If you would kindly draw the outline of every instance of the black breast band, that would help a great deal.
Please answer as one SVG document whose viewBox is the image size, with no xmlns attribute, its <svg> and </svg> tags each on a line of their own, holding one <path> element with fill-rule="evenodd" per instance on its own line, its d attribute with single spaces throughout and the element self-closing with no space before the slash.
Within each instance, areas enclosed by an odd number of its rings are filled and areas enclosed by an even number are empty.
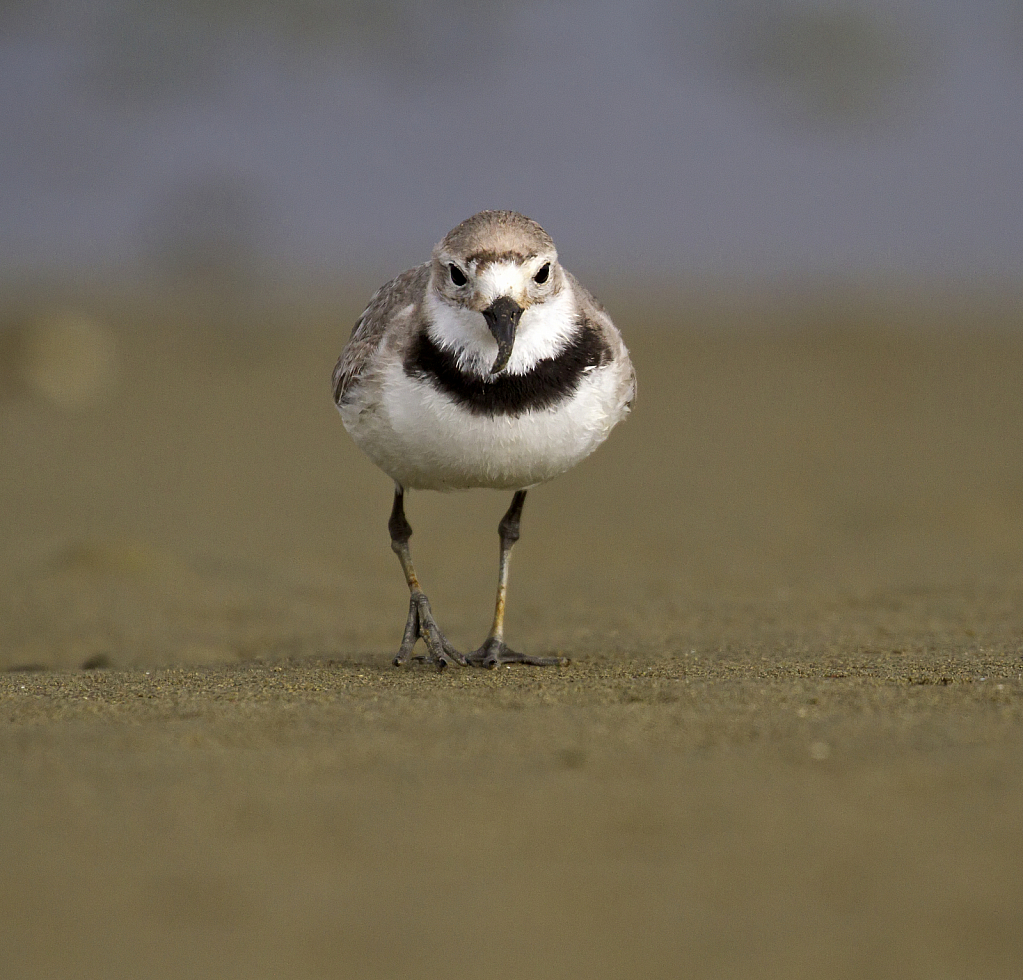
<svg viewBox="0 0 1023 980">
<path fill-rule="evenodd" d="M 606 364 L 611 360 L 612 352 L 595 327 L 587 319 L 581 319 L 577 330 L 566 347 L 556 356 L 539 361 L 526 374 L 512 374 L 505 371 L 492 378 L 485 378 L 460 370 L 455 354 L 438 346 L 424 329 L 417 337 L 403 362 L 406 376 L 427 380 L 438 390 L 475 415 L 501 415 L 518 416 L 528 411 L 548 409 L 575 394 L 585 370 Z"/>
</svg>

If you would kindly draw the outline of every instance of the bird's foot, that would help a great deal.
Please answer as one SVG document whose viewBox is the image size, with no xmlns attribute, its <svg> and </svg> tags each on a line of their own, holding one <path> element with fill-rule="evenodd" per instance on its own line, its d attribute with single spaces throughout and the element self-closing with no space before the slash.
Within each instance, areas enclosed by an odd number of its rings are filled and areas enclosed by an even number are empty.
<svg viewBox="0 0 1023 980">
<path fill-rule="evenodd" d="M 478 650 L 467 655 L 466 660 L 469 665 L 493 668 L 499 665 L 516 663 L 534 666 L 561 666 L 569 663 L 569 659 L 565 657 L 535 657 L 519 653 L 511 649 L 501 640 L 494 637 L 489 637 Z"/>
<path fill-rule="evenodd" d="M 432 662 L 441 670 L 453 664 L 464 666 L 468 664 L 467 658 L 453 647 L 440 630 L 436 623 L 427 597 L 421 592 L 413 592 L 410 597 L 409 612 L 401 646 L 393 661 L 394 666 L 402 666 L 411 659 Z M 424 641 L 428 651 L 426 656 L 413 656 L 413 649 L 420 638 Z"/>
</svg>

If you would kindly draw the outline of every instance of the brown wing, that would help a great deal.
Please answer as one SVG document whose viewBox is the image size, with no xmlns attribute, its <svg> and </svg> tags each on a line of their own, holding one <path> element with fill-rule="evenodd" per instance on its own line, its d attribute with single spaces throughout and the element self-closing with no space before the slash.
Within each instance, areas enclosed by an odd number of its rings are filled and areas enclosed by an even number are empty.
<svg viewBox="0 0 1023 980">
<path fill-rule="evenodd" d="M 418 304 L 424 295 L 430 272 L 430 263 L 406 271 L 385 284 L 373 294 L 367 307 L 354 326 L 352 333 L 335 366 L 332 379 L 333 395 L 336 404 L 340 405 L 348 393 L 357 383 L 370 359 L 379 348 L 388 326 L 396 312 L 412 304 Z"/>
<path fill-rule="evenodd" d="M 626 346 L 618 330 L 600 301 L 567 270 L 563 270 L 570 281 L 580 310 L 580 318 L 598 327 L 611 352 L 611 360 L 622 364 L 626 369 L 626 382 L 623 391 L 624 405 L 630 412 L 634 405 L 637 391 L 635 370 L 631 363 Z"/>
</svg>

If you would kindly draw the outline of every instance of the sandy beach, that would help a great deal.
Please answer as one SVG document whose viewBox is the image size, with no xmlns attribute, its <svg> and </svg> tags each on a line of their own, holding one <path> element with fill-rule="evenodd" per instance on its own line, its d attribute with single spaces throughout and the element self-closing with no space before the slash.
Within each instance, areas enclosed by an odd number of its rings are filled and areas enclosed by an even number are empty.
<svg viewBox="0 0 1023 980">
<path fill-rule="evenodd" d="M 0 976 L 15 978 L 543 978 L 706 977 L 1009 980 L 1023 975 L 1023 351 L 1019 301 L 987 297 L 836 294 L 739 298 L 680 296 L 643 308 L 626 294 L 603 297 L 626 336 L 640 378 L 637 411 L 589 461 L 529 495 L 511 569 L 507 640 L 528 652 L 570 656 L 567 668 L 393 669 L 408 595 L 386 535 L 391 485 L 348 440 L 330 400 L 329 374 L 366 295 L 354 291 L 333 303 L 251 305 L 60 296 L 11 301 L 0 326 L 0 919 Z M 460 649 L 476 647 L 487 632 L 496 578 L 497 528 L 508 494 L 409 495 L 413 555 L 439 622 Z"/>
</svg>

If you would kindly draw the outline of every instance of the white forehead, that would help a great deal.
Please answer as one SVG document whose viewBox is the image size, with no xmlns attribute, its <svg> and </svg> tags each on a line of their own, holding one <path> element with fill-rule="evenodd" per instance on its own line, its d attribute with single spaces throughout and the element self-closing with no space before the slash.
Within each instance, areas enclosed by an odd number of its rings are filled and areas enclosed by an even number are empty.
<svg viewBox="0 0 1023 980">
<path fill-rule="evenodd" d="M 477 288 L 480 294 L 492 301 L 502 296 L 520 296 L 524 291 L 531 273 L 533 262 L 521 264 L 513 260 L 503 260 L 488 264 L 477 275 Z"/>
</svg>

